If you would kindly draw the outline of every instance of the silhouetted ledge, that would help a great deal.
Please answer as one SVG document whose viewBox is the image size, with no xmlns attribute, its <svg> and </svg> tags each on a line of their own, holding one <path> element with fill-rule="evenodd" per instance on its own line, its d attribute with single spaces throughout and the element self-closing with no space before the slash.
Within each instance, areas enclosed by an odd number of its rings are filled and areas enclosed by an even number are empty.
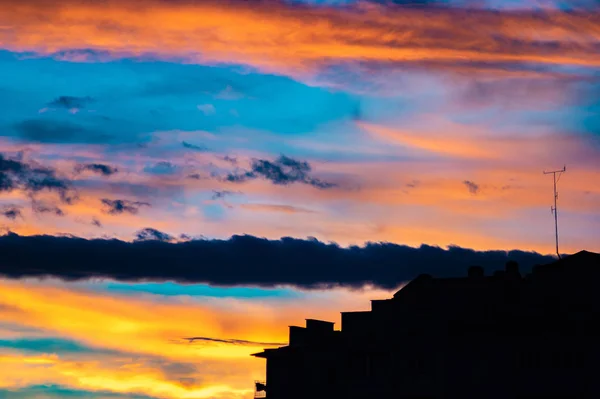
<svg viewBox="0 0 600 399">
<path fill-rule="evenodd" d="M 590 273 L 595 274 L 600 273 L 600 254 L 583 250 L 573 255 L 567 256 L 553 263 L 544 265 L 539 265 L 534 267 L 533 271 L 538 273 L 545 272 L 552 272 L 557 271 L 565 273 Z"/>
<path fill-rule="evenodd" d="M 508 261 L 504 271 L 485 276 L 483 268 L 471 267 L 464 278 L 438 278 L 428 275 L 420 275 L 388 299 L 371 301 L 371 311 L 343 312 L 341 330 L 335 331 L 333 323 L 308 318 L 304 327 L 290 326 L 289 345 L 252 355 L 267 360 L 266 383 L 257 384 L 256 396 L 270 399 L 331 398 L 483 398 L 575 397 L 600 398 L 600 382 L 596 372 L 600 359 L 600 279 L 600 254 L 582 251 L 552 263 L 534 267 L 530 274 L 522 276 L 517 263 Z"/>
</svg>

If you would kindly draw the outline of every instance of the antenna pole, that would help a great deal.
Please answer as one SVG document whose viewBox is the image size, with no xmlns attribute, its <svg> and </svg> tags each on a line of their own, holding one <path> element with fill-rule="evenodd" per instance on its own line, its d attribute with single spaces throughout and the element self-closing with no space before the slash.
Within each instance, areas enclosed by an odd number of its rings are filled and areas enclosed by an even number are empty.
<svg viewBox="0 0 600 399">
<path fill-rule="evenodd" d="M 551 171 L 548 172 L 544 171 L 544 174 L 553 174 L 554 190 L 554 207 L 551 207 L 551 210 L 554 216 L 555 226 L 555 232 L 556 252 L 559 259 L 561 259 L 561 256 L 559 250 L 558 222 L 557 219 L 557 201 L 558 197 L 557 186 L 557 178 L 556 174 L 559 174 L 558 178 L 560 179 L 561 174 L 566 171 L 566 164 L 561 170 Z"/>
<path fill-rule="evenodd" d="M 558 196 L 556 184 L 556 173 L 553 173 L 554 187 L 554 206 L 553 210 L 555 222 L 555 231 L 556 251 L 557 255 L 560 260 L 559 244 L 558 243 L 558 231 L 557 212 L 558 214 L 557 207 L 557 200 Z"/>
</svg>

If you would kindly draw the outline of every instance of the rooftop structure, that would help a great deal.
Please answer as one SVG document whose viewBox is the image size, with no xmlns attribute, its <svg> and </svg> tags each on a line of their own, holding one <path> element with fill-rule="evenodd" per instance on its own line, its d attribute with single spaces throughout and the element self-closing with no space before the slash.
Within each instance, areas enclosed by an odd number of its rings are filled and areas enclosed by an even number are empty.
<svg viewBox="0 0 600 399">
<path fill-rule="evenodd" d="M 371 301 L 371 311 L 343 312 L 341 330 L 337 331 L 331 322 L 307 319 L 305 327 L 290 326 L 289 346 L 264 351 L 253 355 L 267 360 L 266 383 L 258 385 L 257 394 L 269 399 L 374 398 L 502 398 L 554 396 L 571 397 L 600 397 L 600 382 L 595 372 L 600 360 L 600 292 L 597 286 L 600 275 L 600 254 L 583 251 L 551 264 L 536 266 L 529 275 L 522 276 L 516 263 L 508 262 L 505 269 L 486 277 L 481 267 L 470 267 L 465 278 L 435 278 L 429 275 L 420 275 L 388 299 Z"/>
</svg>

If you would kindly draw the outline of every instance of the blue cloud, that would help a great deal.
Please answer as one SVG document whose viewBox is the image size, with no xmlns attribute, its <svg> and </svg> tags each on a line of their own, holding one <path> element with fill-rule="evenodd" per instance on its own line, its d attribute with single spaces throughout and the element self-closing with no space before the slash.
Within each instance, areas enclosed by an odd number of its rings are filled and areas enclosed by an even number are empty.
<svg viewBox="0 0 600 399">
<path fill-rule="evenodd" d="M 269 131 L 281 134 L 298 134 L 308 132 L 319 126 L 351 117 L 356 108 L 357 99 L 352 95 L 319 87 L 312 87 L 286 77 L 265 74 L 241 72 L 236 66 L 211 67 L 196 65 L 181 65 L 164 62 L 144 62 L 124 60 L 96 64 L 63 62 L 44 58 L 19 59 L 18 55 L 0 51 L 0 67 L 10 80 L 3 82 L 0 100 L 0 126 L 12 127 L 11 132 L 25 140 L 52 143 L 73 142 L 110 144 L 149 141 L 151 132 L 169 130 L 199 130 L 219 132 L 228 127 L 241 126 L 250 129 Z M 203 104 L 212 104 L 215 108 L 224 111 L 209 115 L 197 108 Z M 78 112 L 73 114 L 51 108 L 48 104 L 61 105 L 53 108 L 78 108 Z"/>
<path fill-rule="evenodd" d="M 14 130 L 18 136 L 28 142 L 51 143 L 78 142 L 91 143 L 104 143 L 112 141 L 115 137 L 108 134 L 68 121 L 45 118 L 39 118 L 25 120 L 15 123 Z"/>
<path fill-rule="evenodd" d="M 219 221 L 223 220 L 226 216 L 225 209 L 222 205 L 218 204 L 209 204 L 202 207 L 203 215 L 209 220 L 215 221 Z"/>
<path fill-rule="evenodd" d="M 94 283 L 91 287 L 103 290 L 128 294 L 147 293 L 166 296 L 186 296 L 209 297 L 256 298 L 296 298 L 302 296 L 301 292 L 296 290 L 283 288 L 271 289 L 267 289 L 247 287 L 221 287 L 211 286 L 204 284 L 184 285 L 171 282 L 159 283 L 132 283 L 110 282 L 108 283 Z"/>
<path fill-rule="evenodd" d="M 202 145 L 193 144 L 185 141 L 183 141 L 182 144 L 183 147 L 188 149 L 201 152 L 205 152 L 208 151 L 208 148 Z"/>
<path fill-rule="evenodd" d="M 51 353 L 64 354 L 87 353 L 93 354 L 104 353 L 109 353 L 106 351 L 99 351 L 72 341 L 60 338 L 45 337 L 43 338 L 32 338 L 4 339 L 0 340 L 0 347 L 13 349 L 21 351 L 37 353 Z"/>
<path fill-rule="evenodd" d="M 48 106 L 53 107 L 59 108 L 74 109 L 79 109 L 85 107 L 94 101 L 92 98 L 88 97 L 64 96 L 60 96 L 49 103 Z"/>
<path fill-rule="evenodd" d="M 587 134 L 590 134 L 598 138 L 600 137 L 600 82 L 595 83 L 597 84 L 586 85 L 586 89 L 581 97 L 582 106 L 578 110 L 579 117 L 575 120 L 579 122 L 577 129 Z M 596 144 L 600 146 L 600 142 Z"/>
<path fill-rule="evenodd" d="M 144 172 L 152 174 L 161 175 L 170 175 L 174 174 L 178 172 L 180 168 L 176 165 L 172 164 L 171 162 L 165 161 L 161 161 L 149 166 L 144 167 Z"/>
<path fill-rule="evenodd" d="M 38 385 L 12 390 L 4 389 L 0 389 L 0 399 L 29 399 L 33 398 L 44 399 L 61 399 L 65 398 L 80 399 L 106 399 L 110 398 L 115 399 L 152 399 L 152 397 L 132 394 L 121 394 L 109 392 L 97 391 L 90 391 L 70 389 L 56 385 Z"/>
</svg>

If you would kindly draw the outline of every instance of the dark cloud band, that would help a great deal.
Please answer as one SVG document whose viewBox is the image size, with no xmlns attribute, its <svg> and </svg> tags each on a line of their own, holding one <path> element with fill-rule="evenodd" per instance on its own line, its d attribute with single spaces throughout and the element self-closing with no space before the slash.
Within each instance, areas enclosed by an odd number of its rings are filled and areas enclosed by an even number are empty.
<svg viewBox="0 0 600 399">
<path fill-rule="evenodd" d="M 10 233 L 0 238 L 0 275 L 9 278 L 38 277 L 53 277 L 65 280 L 78 280 L 94 278 L 106 278 L 124 281 L 173 281 L 181 283 L 205 283 L 222 286 L 249 285 L 268 287 L 279 285 L 289 285 L 302 288 L 319 288 L 340 286 L 359 287 L 369 284 L 384 288 L 394 288 L 422 273 L 429 273 L 438 276 L 463 276 L 469 266 L 480 265 L 488 272 L 501 269 L 508 260 L 516 260 L 525 271 L 535 265 L 553 262 L 554 257 L 521 251 L 477 251 L 456 247 L 446 249 L 424 245 L 418 248 L 386 243 L 370 243 L 364 246 L 344 248 L 334 244 L 326 244 L 314 239 L 283 238 L 277 241 L 251 236 L 234 236 L 228 240 L 194 240 L 186 242 L 172 243 L 154 239 L 131 242 L 103 239 L 90 240 L 73 237 L 35 236 L 26 237 Z"/>
</svg>

